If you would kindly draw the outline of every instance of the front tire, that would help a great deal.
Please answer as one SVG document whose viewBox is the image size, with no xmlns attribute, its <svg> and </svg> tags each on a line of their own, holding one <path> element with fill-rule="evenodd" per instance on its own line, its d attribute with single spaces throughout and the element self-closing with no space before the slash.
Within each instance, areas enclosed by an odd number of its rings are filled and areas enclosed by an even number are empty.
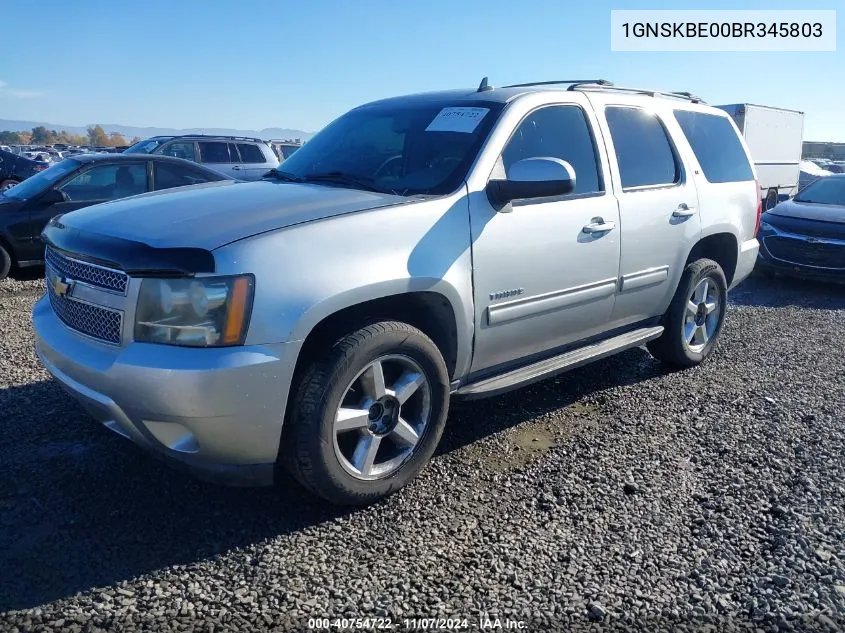
<svg viewBox="0 0 845 633">
<path fill-rule="evenodd" d="M 418 474 L 431 457 L 441 437 L 448 412 L 450 387 L 445 363 L 436 345 L 420 330 L 401 322 L 378 322 L 346 335 L 335 343 L 324 357 L 314 359 L 304 372 L 291 400 L 280 449 L 280 462 L 302 485 L 331 502 L 341 505 L 361 505 L 374 502 L 398 490 Z"/>
<path fill-rule="evenodd" d="M 0 181 L 0 192 L 6 191 L 18 184 L 18 181 L 11 179 L 8 179 Z"/>
<path fill-rule="evenodd" d="M 12 262 L 10 253 L 0 244 L 0 281 L 4 280 L 9 274 L 11 270 Z"/>
<path fill-rule="evenodd" d="M 689 264 L 683 273 L 674 297 L 663 319 L 664 331 L 661 337 L 647 344 L 648 351 L 660 361 L 678 368 L 687 368 L 700 364 L 712 353 L 716 346 L 722 330 L 727 307 L 727 282 L 723 271 L 717 262 L 709 259 L 700 259 Z"/>
</svg>

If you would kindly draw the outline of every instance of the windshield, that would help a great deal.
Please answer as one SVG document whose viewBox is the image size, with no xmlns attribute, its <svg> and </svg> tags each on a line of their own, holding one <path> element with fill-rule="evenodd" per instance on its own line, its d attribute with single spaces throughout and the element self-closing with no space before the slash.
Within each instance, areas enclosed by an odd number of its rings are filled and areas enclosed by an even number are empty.
<svg viewBox="0 0 845 633">
<path fill-rule="evenodd" d="M 123 153 L 135 153 L 150 154 L 160 145 L 168 139 L 149 139 L 138 142 L 126 149 Z"/>
<path fill-rule="evenodd" d="M 822 177 L 807 186 L 797 195 L 792 199 L 797 202 L 834 205 L 841 205 L 845 206 L 845 178 L 839 177 Z"/>
<path fill-rule="evenodd" d="M 52 166 L 28 178 L 22 182 L 5 191 L 5 196 L 11 198 L 22 200 L 26 200 L 40 193 L 66 175 L 77 169 L 81 164 L 77 161 L 69 158 L 52 164 Z"/>
<path fill-rule="evenodd" d="M 463 179 L 502 109 L 502 104 L 483 102 L 444 103 L 437 102 L 399 104 L 391 103 L 366 106 L 353 110 L 331 123 L 286 159 L 278 169 L 281 175 L 306 181 L 313 177 L 328 184 L 333 176 L 336 184 L 404 195 L 430 194 L 443 195 L 453 192 Z"/>
</svg>

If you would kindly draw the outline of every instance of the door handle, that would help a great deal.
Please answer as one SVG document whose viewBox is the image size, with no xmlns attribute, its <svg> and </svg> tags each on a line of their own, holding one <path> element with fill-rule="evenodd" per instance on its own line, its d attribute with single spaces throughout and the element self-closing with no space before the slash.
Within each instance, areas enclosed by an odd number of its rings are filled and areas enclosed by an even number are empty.
<svg viewBox="0 0 845 633">
<path fill-rule="evenodd" d="M 617 224 L 614 222 L 605 222 L 601 221 L 599 222 L 594 222 L 584 226 L 583 229 L 584 232 L 589 234 L 600 233 L 604 233 L 613 230 Z"/>
<path fill-rule="evenodd" d="M 241 169 L 241 167 L 237 165 L 236 165 L 231 168 L 236 171 L 242 170 Z"/>
<path fill-rule="evenodd" d="M 684 218 L 693 216 L 695 213 L 695 209 L 689 206 L 685 203 L 681 203 L 675 210 L 672 215 L 676 218 Z"/>
</svg>

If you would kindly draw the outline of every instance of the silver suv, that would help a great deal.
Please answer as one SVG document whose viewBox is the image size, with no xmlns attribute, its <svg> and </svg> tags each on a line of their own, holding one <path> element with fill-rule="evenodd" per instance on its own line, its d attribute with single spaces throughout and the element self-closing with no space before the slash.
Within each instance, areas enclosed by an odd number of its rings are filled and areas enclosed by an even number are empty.
<svg viewBox="0 0 845 633">
<path fill-rule="evenodd" d="M 262 139 L 246 137 L 199 135 L 181 135 L 179 136 L 155 136 L 139 142 L 126 149 L 124 153 L 160 154 L 190 160 L 201 164 L 229 178 L 245 181 L 260 180 L 269 170 L 277 168 L 281 163 L 268 143 Z"/>
<path fill-rule="evenodd" d="M 427 463 L 441 437 L 451 399 L 495 395 L 642 344 L 659 360 L 677 367 L 695 366 L 713 353 L 724 322 L 728 290 L 749 276 L 757 256 L 760 195 L 746 145 L 729 116 L 689 95 L 620 88 L 603 81 L 519 85 L 493 89 L 485 80 L 477 90 L 458 90 L 386 99 L 353 109 L 326 127 L 260 183 L 211 183 L 102 204 L 55 218 L 47 228 L 47 293 L 33 309 L 38 353 L 47 370 L 105 426 L 200 475 L 234 483 L 270 484 L 279 465 L 313 491 L 338 504 L 368 503 L 401 488 Z"/>
</svg>

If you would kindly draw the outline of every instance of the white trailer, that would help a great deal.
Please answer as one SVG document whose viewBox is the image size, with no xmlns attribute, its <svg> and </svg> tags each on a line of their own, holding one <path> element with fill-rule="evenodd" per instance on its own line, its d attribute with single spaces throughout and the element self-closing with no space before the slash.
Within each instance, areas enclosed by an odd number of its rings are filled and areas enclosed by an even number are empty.
<svg viewBox="0 0 845 633">
<path fill-rule="evenodd" d="M 760 185 L 765 209 L 772 208 L 781 198 L 793 196 L 798 191 L 800 177 L 803 142 L 804 112 L 752 104 L 733 104 L 717 106 L 730 114 L 743 135 L 751 153 Z"/>
</svg>

